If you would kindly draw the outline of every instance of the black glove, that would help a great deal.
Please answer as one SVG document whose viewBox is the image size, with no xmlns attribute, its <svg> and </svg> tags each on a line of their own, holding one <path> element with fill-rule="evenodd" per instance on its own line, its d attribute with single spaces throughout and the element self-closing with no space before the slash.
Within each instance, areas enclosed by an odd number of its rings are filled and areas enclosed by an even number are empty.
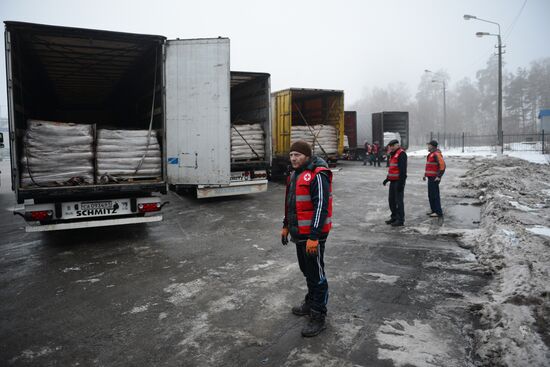
<svg viewBox="0 0 550 367">
<path fill-rule="evenodd" d="M 387 178 L 383 181 L 383 186 L 385 186 L 389 181 Z"/>
<path fill-rule="evenodd" d="M 288 236 L 289 232 L 288 228 L 284 227 L 281 232 L 281 241 L 282 245 L 287 245 L 289 241 L 288 240 Z"/>
</svg>

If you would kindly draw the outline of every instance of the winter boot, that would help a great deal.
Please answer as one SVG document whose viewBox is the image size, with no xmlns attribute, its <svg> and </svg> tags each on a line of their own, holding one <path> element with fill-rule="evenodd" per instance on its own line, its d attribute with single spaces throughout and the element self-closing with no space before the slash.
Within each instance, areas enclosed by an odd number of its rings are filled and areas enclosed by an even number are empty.
<svg viewBox="0 0 550 367">
<path fill-rule="evenodd" d="M 317 311 L 311 310 L 310 314 L 310 318 L 308 324 L 303 328 L 301 332 L 303 337 L 312 337 L 317 335 L 326 329 L 325 315 Z"/>
<path fill-rule="evenodd" d="M 292 307 L 292 312 L 294 315 L 301 316 L 305 316 L 310 314 L 311 309 L 309 304 L 305 302 L 300 305 L 301 306 L 296 306 Z"/>
<path fill-rule="evenodd" d="M 388 219 L 390 220 L 386 220 L 385 223 L 389 225 L 390 225 L 396 221 L 395 219 Z"/>
</svg>

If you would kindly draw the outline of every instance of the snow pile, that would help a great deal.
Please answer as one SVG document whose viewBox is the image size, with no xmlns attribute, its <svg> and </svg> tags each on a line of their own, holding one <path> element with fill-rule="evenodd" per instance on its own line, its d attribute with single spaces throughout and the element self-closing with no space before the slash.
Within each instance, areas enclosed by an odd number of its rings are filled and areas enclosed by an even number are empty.
<svg viewBox="0 0 550 367">
<path fill-rule="evenodd" d="M 149 130 L 119 130 L 99 129 L 97 133 L 97 177 L 98 183 L 104 183 L 115 182 L 120 179 L 147 178 L 159 178 L 161 175 L 161 151 L 156 132 L 152 131 L 148 140 Z"/>
<path fill-rule="evenodd" d="M 94 169 L 93 162 L 93 126 L 88 124 L 80 124 L 33 120 L 29 120 L 26 132 L 23 138 L 23 152 L 21 158 L 21 183 L 22 187 L 37 186 L 51 186 L 89 184 L 93 183 L 93 173 Z"/>
<path fill-rule="evenodd" d="M 303 140 L 309 143 L 312 147 L 315 154 L 320 155 L 324 155 L 337 154 L 338 150 L 338 132 L 335 126 L 319 124 L 321 125 L 303 126 L 292 126 L 291 131 L 291 144 L 298 140 Z"/>
<path fill-rule="evenodd" d="M 264 159 L 265 155 L 265 138 L 264 132 L 260 123 L 253 124 L 233 125 L 231 131 L 231 159 L 241 160 L 256 159 Z"/>
<path fill-rule="evenodd" d="M 481 265 L 495 276 L 485 291 L 487 298 L 481 301 L 477 299 L 472 309 L 478 314 L 481 328 L 475 332 L 476 352 L 485 366 L 550 366 L 549 332 L 550 322 L 550 242 L 546 230 L 550 216 L 550 170 L 544 170 L 538 165 L 512 158 L 504 160 L 486 160 L 465 174 L 461 186 L 469 191 L 483 202 L 480 230 L 464 237 L 464 244 L 471 247 Z"/>
</svg>

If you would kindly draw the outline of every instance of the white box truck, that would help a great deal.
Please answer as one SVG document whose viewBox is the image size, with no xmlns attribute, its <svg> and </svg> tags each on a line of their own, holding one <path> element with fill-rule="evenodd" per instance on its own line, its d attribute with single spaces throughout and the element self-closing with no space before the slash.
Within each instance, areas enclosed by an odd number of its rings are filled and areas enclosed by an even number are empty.
<svg viewBox="0 0 550 367">
<path fill-rule="evenodd" d="M 19 204 L 14 213 L 23 216 L 28 223 L 27 232 L 103 226 L 156 221 L 162 220 L 161 194 L 165 194 L 169 185 L 196 188 L 199 198 L 257 192 L 266 190 L 268 167 L 258 159 L 231 167 L 231 79 L 228 38 L 184 40 L 167 40 L 164 36 L 136 34 L 5 21 L 5 33 L 9 131 L 12 188 Z M 63 164 L 72 154 L 80 159 L 90 154 L 91 167 L 86 167 L 86 175 L 74 174 Z M 78 131 L 84 126 L 87 135 L 74 140 L 50 134 L 50 129 L 71 127 Z M 120 163 L 120 157 L 135 164 L 135 169 L 112 171 L 111 162 Z M 269 96 L 269 74 L 248 73 L 250 85 L 263 78 Z M 63 141 L 79 141 L 83 139 L 92 147 L 58 146 Z M 245 100 L 240 108 L 252 111 L 258 107 Z M 143 131 L 147 137 L 145 146 L 136 146 L 132 142 L 143 137 Z M 104 140 L 119 138 L 127 140 Z"/>
</svg>

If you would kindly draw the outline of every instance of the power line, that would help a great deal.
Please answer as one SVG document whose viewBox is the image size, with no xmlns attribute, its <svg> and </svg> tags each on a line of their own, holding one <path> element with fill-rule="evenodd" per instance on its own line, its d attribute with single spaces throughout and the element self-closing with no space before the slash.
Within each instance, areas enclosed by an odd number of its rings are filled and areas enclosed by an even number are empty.
<svg viewBox="0 0 550 367">
<path fill-rule="evenodd" d="M 526 5 L 527 1 L 528 0 L 525 0 L 518 13 L 508 28 L 505 32 L 504 38 L 506 39 L 509 37 L 513 30 L 523 11 Z"/>
</svg>

